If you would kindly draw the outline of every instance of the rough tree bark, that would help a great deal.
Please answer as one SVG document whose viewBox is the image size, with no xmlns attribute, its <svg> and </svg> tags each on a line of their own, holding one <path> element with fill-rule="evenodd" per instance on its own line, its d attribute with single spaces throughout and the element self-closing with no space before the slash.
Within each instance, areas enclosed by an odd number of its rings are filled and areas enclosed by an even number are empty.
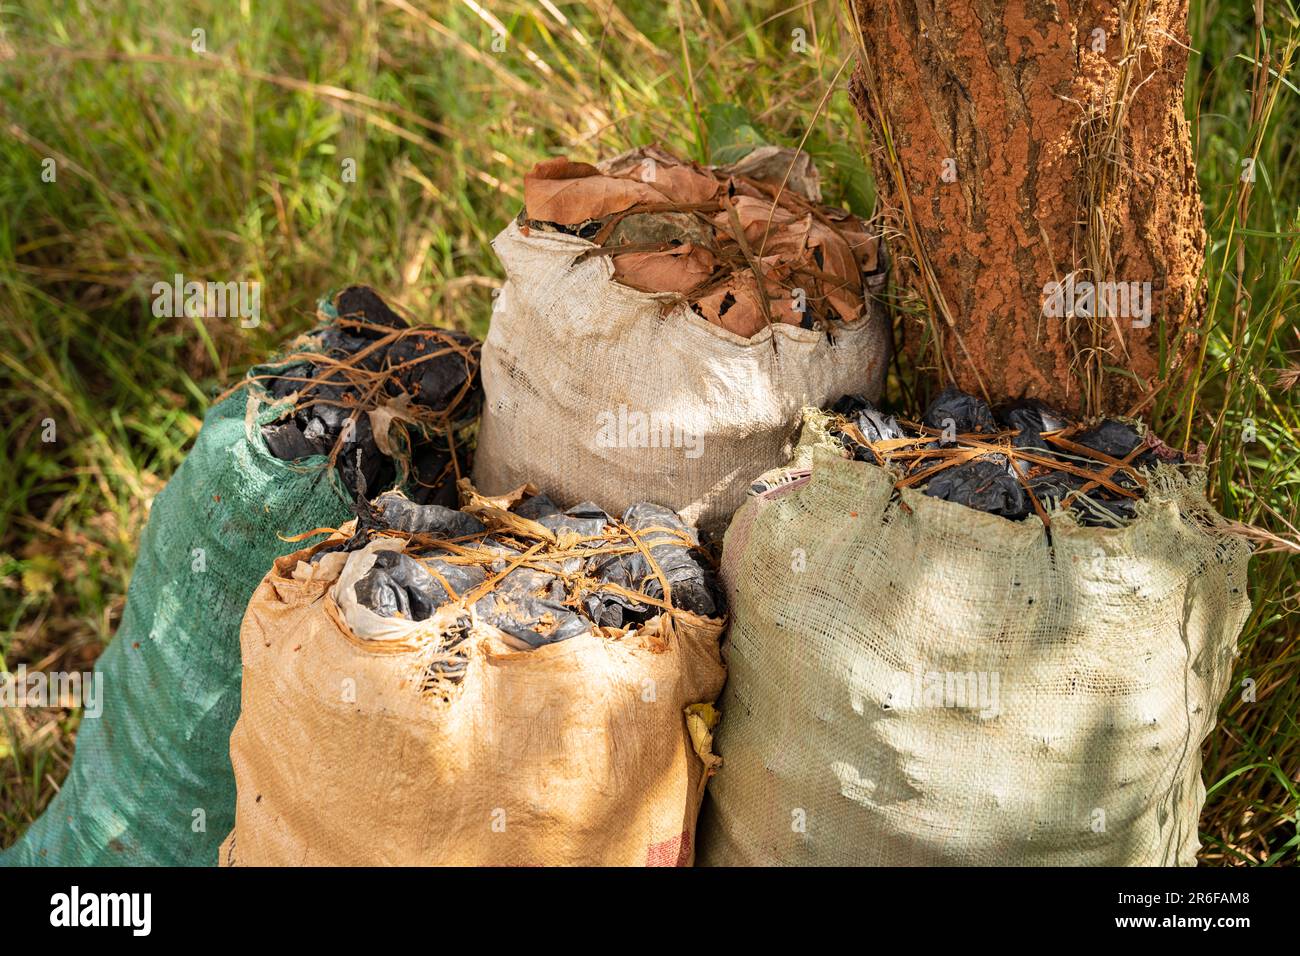
<svg viewBox="0 0 1300 956">
<path fill-rule="evenodd" d="M 908 352 L 938 378 L 993 397 L 1036 396 L 1073 410 L 1123 412 L 1160 383 L 1160 335 L 1188 349 L 1200 299 L 1197 277 L 1204 259 L 1205 230 L 1183 97 L 1187 66 L 1187 0 L 853 0 L 861 37 L 860 61 L 852 86 L 855 104 L 872 131 L 874 169 L 881 199 L 894 217 L 897 281 L 917 293 L 935 318 L 928 326 L 907 322 Z M 1086 296 L 1087 282 L 1139 284 L 1097 287 L 1109 305 L 1125 308 L 1117 293 L 1137 292 L 1125 315 L 1104 315 Z M 1142 328 L 1141 283 L 1151 283 L 1151 327 Z M 1045 287 L 1074 278 L 1074 295 L 1045 296 Z"/>
</svg>

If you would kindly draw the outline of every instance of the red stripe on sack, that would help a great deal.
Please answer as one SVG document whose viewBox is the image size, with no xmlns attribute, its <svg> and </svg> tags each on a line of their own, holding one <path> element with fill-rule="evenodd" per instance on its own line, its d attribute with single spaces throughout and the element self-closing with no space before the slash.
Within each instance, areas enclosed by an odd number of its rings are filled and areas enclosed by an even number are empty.
<svg viewBox="0 0 1300 956">
<path fill-rule="evenodd" d="M 647 849 L 646 867 L 683 867 L 687 865 L 691 854 L 691 835 L 689 831 L 683 831 L 680 835 L 658 843 L 649 845 Z"/>
</svg>

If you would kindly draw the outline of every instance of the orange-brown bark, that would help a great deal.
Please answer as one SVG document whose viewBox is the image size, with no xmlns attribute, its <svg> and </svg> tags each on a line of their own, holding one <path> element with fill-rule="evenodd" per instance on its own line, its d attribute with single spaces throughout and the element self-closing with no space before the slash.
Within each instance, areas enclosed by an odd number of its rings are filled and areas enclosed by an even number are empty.
<svg viewBox="0 0 1300 956">
<path fill-rule="evenodd" d="M 863 58 L 852 84 L 855 102 L 871 129 L 877 189 L 905 237 L 895 241 L 898 281 L 932 304 L 941 339 L 934 350 L 919 349 L 921 326 L 908 319 L 907 338 L 913 355 L 936 376 L 992 397 L 1034 395 L 1070 409 L 1123 411 L 1160 380 L 1160 335 L 1173 342 L 1197 315 L 1205 231 L 1183 98 L 1187 58 L 1187 0 L 867 0 L 853 0 L 863 41 Z M 1072 276 L 1079 282 L 1099 282 L 1151 284 L 1149 328 L 1135 302 L 1124 316 L 1044 315 L 1045 286 Z M 912 236 L 934 279 L 929 283 L 915 258 Z M 1087 302 L 1064 298 L 1063 304 L 1086 312 Z M 1127 368 L 1138 380 L 1102 368 Z"/>
</svg>

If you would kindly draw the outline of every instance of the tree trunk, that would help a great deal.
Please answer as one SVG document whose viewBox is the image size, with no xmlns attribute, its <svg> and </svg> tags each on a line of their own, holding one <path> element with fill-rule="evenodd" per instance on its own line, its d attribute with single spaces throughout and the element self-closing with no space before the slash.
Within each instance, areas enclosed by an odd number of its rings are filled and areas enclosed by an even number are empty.
<svg viewBox="0 0 1300 956">
<path fill-rule="evenodd" d="M 873 163 L 880 197 L 902 235 L 895 238 L 898 285 L 919 295 L 926 312 L 905 324 L 908 355 L 929 374 L 995 400 L 1025 395 L 1042 398 L 1068 410 L 1124 412 L 1162 384 L 1161 375 L 1192 345 L 1192 327 L 1201 310 L 1198 277 L 1204 259 L 1205 229 L 1183 99 L 1187 57 L 1187 0 L 854 0 L 862 54 L 852 87 L 855 104 L 873 132 Z"/>
</svg>

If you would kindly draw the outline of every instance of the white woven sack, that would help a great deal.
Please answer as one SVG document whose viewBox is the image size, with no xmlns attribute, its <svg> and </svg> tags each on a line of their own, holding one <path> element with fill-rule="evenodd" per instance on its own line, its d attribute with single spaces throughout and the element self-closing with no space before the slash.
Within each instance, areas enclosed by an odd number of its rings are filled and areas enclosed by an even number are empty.
<svg viewBox="0 0 1300 956">
<path fill-rule="evenodd" d="M 501 494 L 530 481 L 564 507 L 590 500 L 616 515 L 635 502 L 650 501 L 678 510 L 687 521 L 709 530 L 722 530 L 755 476 L 789 460 L 802 405 L 829 403 L 848 393 L 879 396 L 889 355 L 889 334 L 882 306 L 869 297 L 864 317 L 829 334 L 777 323 L 747 341 L 697 316 L 676 296 L 641 292 L 612 281 L 613 268 L 607 255 L 574 261 L 594 244 L 578 237 L 533 231 L 526 236 L 514 222 L 493 241 L 508 278 L 498 297 L 481 359 L 485 399 L 473 482 L 485 494 Z"/>
</svg>

